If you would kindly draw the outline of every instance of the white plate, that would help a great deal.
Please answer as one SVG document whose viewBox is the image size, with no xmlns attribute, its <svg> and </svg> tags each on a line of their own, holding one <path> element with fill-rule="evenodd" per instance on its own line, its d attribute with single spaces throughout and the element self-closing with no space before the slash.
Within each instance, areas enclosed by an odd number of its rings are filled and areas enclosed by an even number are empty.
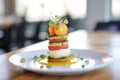
<svg viewBox="0 0 120 80">
<path fill-rule="evenodd" d="M 79 60 L 79 55 L 80 56 L 84 57 L 84 60 L 82 60 L 80 60 L 75 64 L 68 66 L 52 66 L 52 68 L 47 68 L 45 64 L 43 69 L 42 67 L 41 69 L 41 65 L 43 64 L 38 64 L 40 63 L 34 61 L 33 57 L 36 55 L 38 56 L 42 54 L 47 55 L 48 57 L 47 50 L 41 50 L 37 51 L 25 52 L 13 55 L 9 58 L 9 61 L 13 64 L 26 70 L 27 70 L 40 73 L 52 75 L 72 75 L 79 74 L 91 71 L 96 69 L 101 68 L 107 65 L 112 62 L 113 58 L 111 55 L 103 52 L 100 52 L 88 50 L 72 49 L 71 48 L 71 53 L 75 55 L 75 58 L 76 56 Z M 85 64 L 85 61 L 83 61 L 87 59 L 89 60 L 89 64 L 86 64 L 84 68 L 80 67 L 84 64 Z M 25 58 L 26 62 L 23 64 L 20 63 L 20 59 L 22 58 Z"/>
</svg>

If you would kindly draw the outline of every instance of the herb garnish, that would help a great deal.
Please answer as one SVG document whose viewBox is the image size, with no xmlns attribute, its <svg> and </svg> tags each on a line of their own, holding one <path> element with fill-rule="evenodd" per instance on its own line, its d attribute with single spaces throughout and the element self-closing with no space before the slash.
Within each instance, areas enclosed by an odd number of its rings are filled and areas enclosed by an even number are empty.
<svg viewBox="0 0 120 80">
<path fill-rule="evenodd" d="M 63 22 L 66 24 L 68 24 L 68 19 L 66 17 L 62 18 L 62 16 L 54 15 L 52 12 L 51 15 L 52 18 L 49 23 L 49 26 L 57 26 L 61 24 Z"/>
<path fill-rule="evenodd" d="M 81 65 L 82 68 L 85 68 L 85 65 Z"/>
<path fill-rule="evenodd" d="M 40 59 L 44 59 L 45 57 L 45 55 L 41 54 L 40 57 Z"/>
<path fill-rule="evenodd" d="M 79 58 L 82 60 L 84 60 L 84 58 L 82 57 Z"/>
<path fill-rule="evenodd" d="M 48 68 L 52 68 L 52 66 L 50 65 L 45 66 Z"/>
<path fill-rule="evenodd" d="M 38 56 L 34 56 L 34 60 L 37 61 L 38 60 Z"/>
<path fill-rule="evenodd" d="M 89 64 L 89 60 L 85 60 L 85 64 Z"/>
<path fill-rule="evenodd" d="M 20 61 L 20 63 L 25 63 L 25 58 L 21 58 Z"/>
<path fill-rule="evenodd" d="M 70 58 L 74 58 L 74 55 L 72 54 L 69 55 Z"/>
</svg>

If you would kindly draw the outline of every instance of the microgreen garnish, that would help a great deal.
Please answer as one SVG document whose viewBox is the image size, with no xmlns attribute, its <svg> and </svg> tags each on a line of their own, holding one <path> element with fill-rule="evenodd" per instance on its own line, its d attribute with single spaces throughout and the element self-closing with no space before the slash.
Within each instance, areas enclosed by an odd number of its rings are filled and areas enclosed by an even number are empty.
<svg viewBox="0 0 120 80">
<path fill-rule="evenodd" d="M 21 58 L 20 61 L 20 63 L 25 63 L 25 58 Z"/>
<path fill-rule="evenodd" d="M 79 58 L 82 60 L 84 60 L 84 58 L 82 57 Z"/>
<path fill-rule="evenodd" d="M 51 19 L 49 23 L 49 26 L 54 26 L 54 27 L 58 26 L 62 23 L 68 24 L 68 19 L 66 17 L 62 18 L 62 16 L 54 15 L 52 12 L 51 15 Z"/>
<path fill-rule="evenodd" d="M 81 65 L 82 68 L 85 68 L 85 65 Z"/>
<path fill-rule="evenodd" d="M 44 66 L 42 65 L 40 66 L 41 70 Z"/>
<path fill-rule="evenodd" d="M 89 60 L 85 60 L 85 64 L 89 64 Z"/>
<path fill-rule="evenodd" d="M 69 55 L 70 58 L 74 58 L 74 55 L 72 54 Z"/>
<path fill-rule="evenodd" d="M 34 60 L 37 61 L 38 60 L 38 56 L 34 56 Z"/>
<path fill-rule="evenodd" d="M 68 19 L 64 19 L 64 23 L 67 24 L 68 24 Z"/>
<path fill-rule="evenodd" d="M 49 23 L 50 26 L 54 26 L 56 24 L 51 20 Z"/>
<path fill-rule="evenodd" d="M 40 59 L 44 59 L 45 57 L 45 55 L 41 54 L 40 57 Z"/>
<path fill-rule="evenodd" d="M 60 19 L 63 17 L 56 15 L 55 14 L 55 18 L 59 20 Z"/>
<path fill-rule="evenodd" d="M 60 57 L 60 59 L 65 59 L 67 57 Z"/>
<path fill-rule="evenodd" d="M 48 68 L 52 68 L 52 66 L 50 65 L 45 66 Z"/>
</svg>

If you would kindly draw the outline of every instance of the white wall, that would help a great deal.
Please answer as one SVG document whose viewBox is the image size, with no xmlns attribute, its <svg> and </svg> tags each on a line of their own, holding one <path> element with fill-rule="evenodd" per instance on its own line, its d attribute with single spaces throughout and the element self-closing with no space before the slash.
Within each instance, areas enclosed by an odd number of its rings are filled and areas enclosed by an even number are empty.
<svg viewBox="0 0 120 80">
<path fill-rule="evenodd" d="M 85 24 L 86 22 L 86 28 L 89 32 L 90 31 L 94 30 L 94 28 L 97 22 L 100 21 L 109 21 L 111 19 L 110 15 L 111 17 L 110 12 L 110 8 L 111 0 L 87 0 L 87 16 Z"/>
</svg>

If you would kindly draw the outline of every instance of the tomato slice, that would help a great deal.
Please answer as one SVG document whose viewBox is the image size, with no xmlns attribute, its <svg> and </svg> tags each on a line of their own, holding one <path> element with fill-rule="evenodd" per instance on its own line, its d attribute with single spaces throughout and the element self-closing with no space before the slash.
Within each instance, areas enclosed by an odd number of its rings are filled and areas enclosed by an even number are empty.
<svg viewBox="0 0 120 80">
<path fill-rule="evenodd" d="M 68 44 L 64 44 L 61 46 L 48 46 L 49 50 L 54 50 L 67 49 L 69 47 Z"/>
<path fill-rule="evenodd" d="M 53 35 L 54 33 L 55 35 L 54 26 L 49 26 L 49 30 L 48 28 L 49 33 Z"/>
<path fill-rule="evenodd" d="M 60 50 L 61 48 L 61 46 L 48 46 L 49 50 Z"/>
<path fill-rule="evenodd" d="M 61 49 L 67 49 L 69 47 L 68 44 L 63 44 L 61 47 Z"/>
</svg>

